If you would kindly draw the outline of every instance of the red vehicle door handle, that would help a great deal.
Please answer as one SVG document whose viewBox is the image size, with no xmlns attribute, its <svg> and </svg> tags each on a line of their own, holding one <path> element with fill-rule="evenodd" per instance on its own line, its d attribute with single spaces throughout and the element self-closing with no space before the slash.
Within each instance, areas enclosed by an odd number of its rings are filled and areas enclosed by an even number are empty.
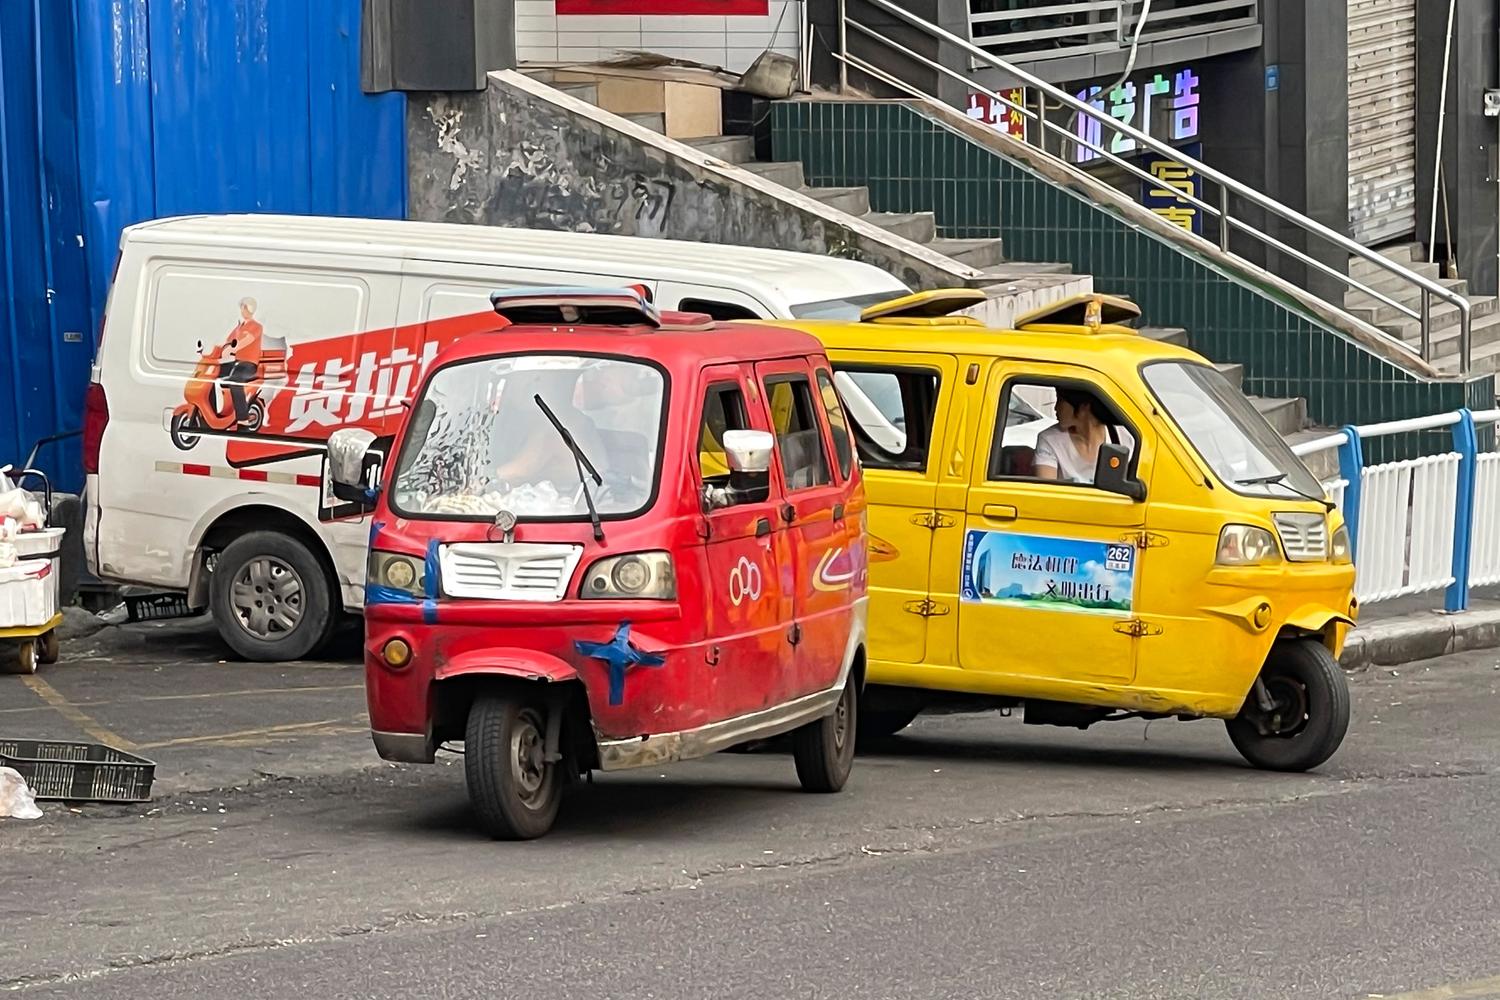
<svg viewBox="0 0 1500 1000">
<path fill-rule="evenodd" d="M 844 518 L 844 513 L 845 511 L 844 504 L 840 503 L 834 505 L 832 512 L 834 522 L 841 522 Z"/>
<path fill-rule="evenodd" d="M 757 520 L 755 532 L 756 537 L 762 537 L 770 534 L 771 530 L 771 526 L 769 518 L 763 517 Z"/>
</svg>

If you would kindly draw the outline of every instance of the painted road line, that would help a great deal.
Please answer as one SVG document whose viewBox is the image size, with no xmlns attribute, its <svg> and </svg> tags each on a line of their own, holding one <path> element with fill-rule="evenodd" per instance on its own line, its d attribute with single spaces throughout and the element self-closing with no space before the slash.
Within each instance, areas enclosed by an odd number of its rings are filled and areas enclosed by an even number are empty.
<svg viewBox="0 0 1500 1000">
<path fill-rule="evenodd" d="M 244 730 L 227 733 L 177 738 L 140 744 L 138 749 L 153 749 L 196 744 L 248 740 L 259 737 L 268 737 L 276 735 L 336 726 L 349 727 L 355 725 L 355 720 L 341 719 L 330 719 L 304 723 L 298 723 Z"/>
<path fill-rule="evenodd" d="M 94 740 L 128 752 L 137 749 L 137 745 L 106 728 L 73 704 L 42 678 L 33 675 L 22 678 L 22 682 L 62 716 L 72 722 Z"/>
<path fill-rule="evenodd" d="M 73 702 L 74 707 L 82 709 L 90 707 L 191 700 L 202 700 L 249 696 L 331 692 L 351 690 L 364 690 L 365 684 L 291 686 L 285 687 L 243 689 L 186 694 L 129 696 L 115 699 L 98 699 Z M 16 713 L 46 710 L 46 706 L 30 706 L 18 708 L 0 708 L 0 715 Z"/>
<path fill-rule="evenodd" d="M 1462 983 L 1455 983 L 1433 987 L 1419 991 L 1394 994 L 1371 993 L 1367 995 L 1372 1000 L 1376 998 L 1380 1000 L 1493 1000 L 1500 997 L 1500 975 L 1490 978 Z"/>
</svg>

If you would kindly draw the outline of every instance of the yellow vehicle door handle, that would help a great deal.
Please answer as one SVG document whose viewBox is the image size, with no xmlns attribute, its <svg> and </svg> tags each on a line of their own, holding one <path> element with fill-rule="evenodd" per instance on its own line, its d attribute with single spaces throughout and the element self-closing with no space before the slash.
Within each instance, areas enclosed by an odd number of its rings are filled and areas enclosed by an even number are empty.
<svg viewBox="0 0 1500 1000">
<path fill-rule="evenodd" d="M 1006 521 L 1012 521 L 1018 519 L 1018 510 L 1014 505 L 992 504 L 985 504 L 982 509 L 982 515 L 987 519 Z"/>
</svg>

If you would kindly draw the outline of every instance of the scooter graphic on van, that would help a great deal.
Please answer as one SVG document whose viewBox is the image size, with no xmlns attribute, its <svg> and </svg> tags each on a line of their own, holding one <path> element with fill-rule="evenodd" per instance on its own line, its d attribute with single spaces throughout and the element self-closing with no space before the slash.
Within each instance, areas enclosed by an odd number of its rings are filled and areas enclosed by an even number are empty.
<svg viewBox="0 0 1500 1000">
<path fill-rule="evenodd" d="M 192 450 L 204 435 L 255 434 L 266 422 L 266 404 L 260 397 L 264 387 L 287 382 L 287 361 L 289 352 L 284 338 L 266 336 L 260 323 L 254 319 L 256 300 L 248 297 L 240 301 L 241 322 L 236 325 L 222 345 L 205 348 L 201 340 L 197 342 L 198 359 L 192 376 L 184 386 L 184 403 L 174 410 L 168 427 L 173 444 L 182 451 Z"/>
</svg>

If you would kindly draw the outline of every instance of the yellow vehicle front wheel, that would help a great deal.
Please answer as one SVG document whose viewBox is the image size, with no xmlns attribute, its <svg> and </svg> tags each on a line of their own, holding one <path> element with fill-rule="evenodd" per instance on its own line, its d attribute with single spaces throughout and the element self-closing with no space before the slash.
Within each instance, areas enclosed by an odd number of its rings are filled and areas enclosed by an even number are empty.
<svg viewBox="0 0 1500 1000">
<path fill-rule="evenodd" d="M 1350 721 L 1350 695 L 1343 670 L 1325 646 L 1311 639 L 1277 643 L 1237 717 L 1226 722 L 1229 736 L 1237 750 L 1254 766 L 1269 770 L 1303 772 L 1326 762 L 1340 746 Z"/>
</svg>

